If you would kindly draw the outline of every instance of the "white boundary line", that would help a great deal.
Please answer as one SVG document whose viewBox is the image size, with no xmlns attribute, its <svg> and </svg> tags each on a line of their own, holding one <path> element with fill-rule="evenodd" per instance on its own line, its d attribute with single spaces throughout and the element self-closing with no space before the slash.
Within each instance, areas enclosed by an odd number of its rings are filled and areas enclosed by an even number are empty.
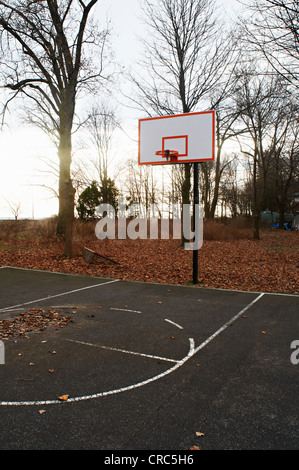
<svg viewBox="0 0 299 470">
<path fill-rule="evenodd" d="M 68 398 L 67 403 L 78 402 L 80 401 L 93 399 L 115 394 L 141 387 L 162 378 L 178 369 L 182 366 L 199 351 L 202 349 L 234 322 L 244 313 L 262 298 L 266 294 L 262 293 L 252 301 L 230 320 L 226 323 L 196 348 L 195 349 L 194 338 L 189 338 L 190 345 L 188 354 L 184 358 L 179 361 L 172 367 L 164 372 L 146 380 L 141 382 L 117 389 L 79 397 Z M 63 403 L 59 400 L 47 400 L 45 401 L 22 401 L 18 402 L 0 401 L 0 406 L 44 405 L 59 404 Z"/>
<path fill-rule="evenodd" d="M 161 284 L 157 282 L 147 282 L 132 280 L 126 280 L 122 282 L 125 282 L 139 284 L 154 285 L 167 287 L 171 288 L 172 287 L 193 289 L 196 288 L 200 293 L 200 290 L 207 290 L 229 292 L 243 293 L 254 294 L 261 294 L 261 291 L 253 291 L 237 289 L 216 288 L 212 287 L 197 287 L 185 285 L 177 284 Z M 83 278 L 87 277 L 93 279 L 103 279 L 98 276 L 87 276 L 79 274 L 73 273 L 67 273 L 55 271 L 40 270 L 38 269 L 25 268 L 16 266 L 11 266 L 0 266 L 0 269 L 6 269 L 4 268 L 13 269 L 52 274 L 55 274 L 67 276 L 74 276 Z M 279 292 L 263 292 L 264 295 L 288 296 L 291 297 L 299 297 L 299 294 L 295 294 Z"/>
<path fill-rule="evenodd" d="M 191 338 L 189 338 L 190 345 L 188 354 L 184 358 L 179 361 L 172 367 L 164 372 L 159 374 L 144 381 L 121 388 L 89 395 L 77 397 L 69 398 L 65 403 L 69 403 L 83 401 L 102 397 L 119 393 L 141 387 L 162 378 L 181 367 L 189 358 L 193 356 L 194 352 L 194 340 Z M 4 401 L 0 402 L 0 406 L 18 406 L 43 405 L 60 404 L 63 402 L 59 400 L 46 400 L 44 401 L 38 401 L 6 402 Z"/>
<path fill-rule="evenodd" d="M 41 273 L 50 274 L 55 274 L 63 276 L 72 276 L 80 278 L 84 278 L 86 279 L 87 277 L 93 279 L 103 279 L 102 277 L 96 276 L 88 276 L 83 274 L 71 273 L 62 272 L 56 271 L 50 271 L 39 269 L 35 269 L 22 267 L 14 266 L 1 266 L 0 269 L 4 269 L 5 268 L 10 269 L 21 270 L 25 271 Z"/>
<path fill-rule="evenodd" d="M 279 292 L 265 292 L 245 290 L 238 289 L 220 288 L 213 287 L 207 286 L 192 286 L 180 284 L 163 284 L 156 282 L 148 282 L 132 280 L 126 279 L 124 282 L 147 285 L 162 286 L 170 288 L 178 288 L 197 289 L 198 292 L 205 291 L 218 291 L 229 292 L 249 294 L 256 294 L 273 295 L 280 296 L 299 297 L 299 294 L 295 294 Z"/>
<path fill-rule="evenodd" d="M 0 313 L 5 312 L 18 307 L 22 307 L 31 304 L 38 302 L 39 302 L 62 296 L 67 295 L 85 290 L 103 286 L 109 284 L 114 283 L 120 281 L 117 279 L 115 280 L 108 281 L 106 282 L 102 282 L 102 283 L 84 287 L 82 288 L 76 289 L 58 294 L 41 298 L 23 303 L 0 309 Z"/>
<path fill-rule="evenodd" d="M 94 347 L 107 350 L 119 352 L 127 354 L 133 355 L 155 359 L 161 360 L 163 361 L 177 363 L 181 361 L 177 360 L 176 360 L 168 358 L 142 353 L 125 350 L 117 348 L 104 346 L 102 345 L 98 345 L 90 343 L 74 340 L 69 339 L 65 340 L 68 341 L 80 344 Z"/>
<path fill-rule="evenodd" d="M 195 353 L 202 349 L 216 337 L 221 333 L 229 326 L 234 322 L 244 313 L 264 296 L 264 293 L 262 293 L 244 308 L 230 320 L 226 323 L 213 334 L 197 347 L 194 352 Z"/>
<path fill-rule="evenodd" d="M 184 329 L 182 326 L 177 323 L 174 322 L 168 319 L 165 319 L 165 321 L 173 325 L 182 330 Z"/>
<path fill-rule="evenodd" d="M 124 308 L 110 307 L 110 310 L 121 311 L 127 312 L 138 313 L 138 314 L 143 312 L 141 311 L 128 309 Z"/>
</svg>

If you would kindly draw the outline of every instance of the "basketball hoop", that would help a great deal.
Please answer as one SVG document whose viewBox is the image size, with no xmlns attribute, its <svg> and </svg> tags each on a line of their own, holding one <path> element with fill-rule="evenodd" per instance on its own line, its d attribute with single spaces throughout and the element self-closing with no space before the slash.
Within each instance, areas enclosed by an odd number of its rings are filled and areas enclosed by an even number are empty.
<svg viewBox="0 0 299 470">
<path fill-rule="evenodd" d="M 168 162 L 170 159 L 170 163 L 178 163 L 178 158 L 179 152 L 175 150 L 162 150 L 160 151 L 156 151 L 156 153 L 154 154 L 161 156 L 167 160 Z"/>
</svg>

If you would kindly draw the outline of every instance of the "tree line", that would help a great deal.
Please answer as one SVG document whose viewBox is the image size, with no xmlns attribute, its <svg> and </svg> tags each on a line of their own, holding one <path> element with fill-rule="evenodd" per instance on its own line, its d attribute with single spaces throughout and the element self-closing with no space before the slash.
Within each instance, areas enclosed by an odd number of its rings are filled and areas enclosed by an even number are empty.
<svg viewBox="0 0 299 470">
<path fill-rule="evenodd" d="M 141 201 L 147 208 L 155 203 L 160 211 L 172 203 L 190 204 L 192 193 L 192 164 L 173 165 L 162 172 L 159 180 L 152 168 L 138 168 L 133 157 L 126 162 L 115 183 L 108 173 L 108 158 L 112 133 L 120 124 L 109 106 L 92 107 L 86 116 L 80 115 L 78 101 L 81 96 L 100 97 L 103 104 L 115 80 L 117 86 L 126 81 L 128 104 L 146 116 L 157 116 L 214 109 L 216 116 L 216 137 L 217 149 L 215 161 L 200 164 L 200 185 L 205 217 L 212 218 L 229 208 L 231 215 L 244 214 L 254 216 L 254 238 L 259 238 L 260 212 L 266 208 L 279 211 L 281 224 L 284 213 L 289 210 L 293 194 L 299 191 L 298 182 L 299 160 L 298 133 L 299 50 L 298 43 L 299 6 L 297 0 L 243 0 L 239 15 L 234 23 L 224 24 L 223 13 L 214 0 L 146 0 L 142 1 L 142 14 L 148 29 L 143 44 L 142 60 L 134 68 L 134 73 L 118 75 L 111 65 L 113 61 L 108 53 L 109 25 L 101 29 L 95 22 L 94 11 L 101 4 L 100 0 L 18 0 L 0 1 L 0 62 L 1 84 L 6 93 L 2 109 L 3 123 L 10 107 L 16 99 L 23 99 L 24 118 L 45 131 L 56 145 L 59 164 L 59 208 L 57 234 L 65 240 L 64 255 L 72 256 L 72 235 L 75 204 L 80 211 L 81 194 L 92 186 L 105 203 L 120 193 L 127 197 L 128 204 Z M 83 127 L 88 128 L 97 149 L 96 177 L 89 178 L 83 164 L 75 169 L 72 165 L 74 132 Z"/>
</svg>

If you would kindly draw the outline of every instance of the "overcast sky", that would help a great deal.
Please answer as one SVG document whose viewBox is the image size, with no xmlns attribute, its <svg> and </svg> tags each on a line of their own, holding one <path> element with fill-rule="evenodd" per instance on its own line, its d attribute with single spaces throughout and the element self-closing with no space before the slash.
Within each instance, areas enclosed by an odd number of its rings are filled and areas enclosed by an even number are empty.
<svg viewBox="0 0 299 470">
<path fill-rule="evenodd" d="M 102 0 L 97 7 L 97 16 L 101 18 L 103 10 L 107 12 L 111 19 L 113 24 L 118 57 L 125 60 L 127 63 L 127 60 L 135 57 L 138 52 L 138 43 L 136 40 L 136 36 L 144 34 L 144 27 L 141 18 L 142 12 L 141 8 L 142 0 Z M 227 15 L 228 19 L 232 17 L 232 13 L 237 10 L 239 5 L 237 0 L 216 0 L 216 5 L 218 5 L 220 11 L 223 10 L 223 15 Z"/>
</svg>

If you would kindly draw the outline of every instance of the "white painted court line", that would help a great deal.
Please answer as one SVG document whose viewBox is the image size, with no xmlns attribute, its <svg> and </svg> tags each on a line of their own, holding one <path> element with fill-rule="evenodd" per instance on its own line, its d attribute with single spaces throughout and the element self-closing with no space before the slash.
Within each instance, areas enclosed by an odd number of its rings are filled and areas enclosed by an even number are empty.
<svg viewBox="0 0 299 470">
<path fill-rule="evenodd" d="M 128 309 L 124 308 L 110 307 L 110 310 L 122 311 L 127 312 L 138 313 L 142 313 L 141 311 Z"/>
<path fill-rule="evenodd" d="M 178 328 L 183 330 L 184 328 L 180 325 L 179 324 L 172 321 L 168 319 L 165 319 L 165 321 L 177 327 Z"/>
<path fill-rule="evenodd" d="M 146 385 L 160 379 L 182 367 L 185 363 L 199 351 L 201 350 L 221 333 L 263 297 L 265 293 L 262 293 L 252 301 L 230 320 L 226 323 L 196 348 L 195 349 L 194 338 L 189 338 L 189 352 L 184 358 L 177 362 L 174 366 L 159 374 L 144 381 L 124 387 L 104 392 L 100 392 L 95 394 L 69 398 L 66 403 L 78 402 L 80 401 L 93 399 L 115 394 L 135 389 Z M 43 401 L 0 401 L 0 406 L 20 406 L 24 405 L 28 406 L 33 405 L 42 405 L 61 404 L 61 400 L 47 400 Z"/>
<path fill-rule="evenodd" d="M 135 389 L 146 385 L 150 383 L 160 379 L 173 372 L 182 366 L 189 358 L 193 356 L 194 352 L 194 341 L 191 337 L 189 340 L 189 352 L 184 358 L 177 362 L 174 366 L 159 374 L 144 381 L 124 387 L 104 392 L 100 392 L 95 394 L 77 397 L 72 397 L 68 399 L 65 403 L 69 403 L 89 400 L 119 393 Z M 0 402 L 0 406 L 20 406 L 45 405 L 59 404 L 63 403 L 59 400 L 45 400 L 43 401 L 4 401 Z"/>
<path fill-rule="evenodd" d="M 215 291 L 228 292 L 238 293 L 253 294 L 261 294 L 261 292 L 259 291 L 255 291 L 236 289 L 220 288 L 206 287 L 202 287 L 199 289 Z M 262 292 L 262 294 L 267 295 L 281 296 L 292 297 L 299 297 L 299 294 L 286 293 L 280 292 Z"/>
<path fill-rule="evenodd" d="M 88 277 L 83 275 L 72 273 L 67 273 L 55 271 L 51 271 L 36 269 L 26 268 L 15 266 L 11 266 L 0 266 L 0 269 L 11 269 L 27 271 L 61 275 L 64 276 L 69 276 L 85 278 Z M 221 288 L 205 287 L 197 287 L 198 291 L 202 290 L 206 291 L 210 290 L 213 291 L 234 292 L 238 293 L 255 294 L 261 294 L 261 292 L 257 291 L 244 290 L 238 289 Z M 270 295 L 292 297 L 299 297 L 299 294 L 286 293 L 280 292 L 263 292 L 264 295 Z M 183 289 L 185 288 L 194 290 L 194 288 L 187 285 L 183 285 L 179 284 L 178 285 L 168 284 L 162 284 L 164 287 L 171 288 L 179 288 Z M 161 283 L 156 282 L 148 282 L 138 281 L 127 281 L 137 284 L 142 284 L 162 286 Z M 98 279 L 98 276 L 87 276 L 93 279 Z M 201 301 L 200 299 L 197 301 Z"/>
<path fill-rule="evenodd" d="M 261 299 L 264 295 L 264 293 L 262 293 L 250 303 L 231 319 L 220 328 L 206 340 L 194 350 L 194 354 L 198 352 L 198 351 L 202 349 L 216 337 L 235 321 L 243 314 L 252 306 Z"/>
<path fill-rule="evenodd" d="M 9 310 L 6 310 L 2 309 L 1 308 L 0 313 L 3 311 L 4 312 L 6 311 L 11 313 L 16 312 L 22 312 L 24 309 L 20 307 L 17 308 L 9 307 Z"/>
<path fill-rule="evenodd" d="M 162 360 L 162 361 L 178 363 L 180 361 L 168 358 L 152 355 L 147 354 L 143 353 L 130 351 L 117 348 L 94 344 L 75 340 L 68 339 L 65 341 L 68 341 L 80 344 L 94 347 L 107 350 L 123 353 L 133 355 L 155 359 Z"/>
<path fill-rule="evenodd" d="M 94 285 L 88 286 L 82 288 L 76 289 L 58 294 L 52 295 L 23 303 L 0 309 L 0 313 L 14 309 L 18 307 L 24 307 L 24 306 L 50 299 L 71 294 L 83 291 L 84 290 L 90 289 L 107 285 L 112 283 L 119 282 L 118 278 L 117 280 L 113 280 Z"/>
<path fill-rule="evenodd" d="M 80 274 L 55 271 L 50 271 L 39 269 L 35 269 L 22 267 L 14 266 L 2 266 L 1 268 L 5 269 L 3 268 L 14 270 L 20 270 L 24 271 L 41 273 L 46 274 L 53 274 L 63 276 L 70 276 L 78 278 L 85 278 L 86 280 L 86 277 L 93 279 L 104 279 L 98 276 L 88 276 Z"/>
</svg>

